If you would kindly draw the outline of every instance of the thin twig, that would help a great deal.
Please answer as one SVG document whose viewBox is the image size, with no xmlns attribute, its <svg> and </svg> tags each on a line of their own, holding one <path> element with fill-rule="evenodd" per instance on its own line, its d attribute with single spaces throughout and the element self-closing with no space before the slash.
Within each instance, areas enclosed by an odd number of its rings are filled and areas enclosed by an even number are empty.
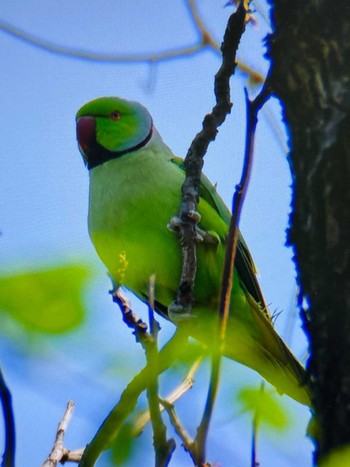
<svg viewBox="0 0 350 467">
<path fill-rule="evenodd" d="M 205 410 L 202 421 L 198 429 L 196 438 L 198 454 L 198 462 L 203 462 L 205 458 L 205 444 L 218 387 L 220 374 L 221 363 L 221 359 L 225 338 L 227 322 L 231 305 L 231 297 L 235 259 L 238 236 L 238 229 L 240 217 L 245 196 L 248 187 L 253 160 L 254 141 L 258 112 L 270 96 L 270 91 L 268 85 L 268 77 L 266 82 L 258 96 L 251 103 L 245 89 L 247 112 L 247 119 L 246 140 L 244 160 L 241 179 L 237 186 L 233 197 L 232 210 L 232 215 L 230 221 L 229 231 L 226 243 L 226 249 L 221 286 L 220 302 L 219 309 L 219 325 L 218 340 L 213 347 L 210 385 Z"/>
<path fill-rule="evenodd" d="M 166 427 L 162 419 L 161 412 L 159 405 L 159 387 L 158 383 L 159 367 L 159 356 L 157 344 L 157 337 L 159 329 L 159 325 L 154 316 L 154 301 L 155 277 L 153 274 L 149 280 L 148 289 L 149 301 L 148 305 L 149 319 L 149 324 L 152 338 L 145 340 L 142 344 L 144 348 L 147 364 L 149 368 L 149 383 L 147 389 L 147 397 L 151 422 L 153 433 L 153 442 L 155 453 L 155 467 L 165 467 L 169 464 L 173 452 L 175 448 L 175 441 L 172 439 L 167 440 L 166 431 Z"/>
<path fill-rule="evenodd" d="M 200 16 L 195 3 L 195 0 L 188 0 L 188 8 L 193 22 L 201 37 L 201 42 L 202 46 L 208 46 L 216 51 L 220 50 L 219 44 L 215 41 L 205 26 Z"/>
<path fill-rule="evenodd" d="M 149 345 L 146 353 L 148 365 L 149 365 L 151 370 L 150 381 L 147 390 L 147 397 L 149 408 L 150 416 L 153 432 L 153 442 L 155 453 L 155 463 L 156 467 L 160 467 L 167 466 L 169 463 L 173 452 L 175 448 L 175 441 L 172 439 L 167 440 L 166 433 L 166 428 L 161 416 L 161 412 L 159 407 L 158 386 L 157 377 L 158 375 L 157 368 L 154 364 L 157 357 L 156 352 L 153 345 Z"/>
<path fill-rule="evenodd" d="M 1 467 L 14 467 L 15 463 L 15 448 L 16 442 L 15 429 L 15 425 L 13 409 L 12 404 L 12 398 L 11 393 L 7 386 L 0 367 L 0 396 L 2 407 L 4 419 L 5 429 L 5 444 L 3 457 Z"/>
<path fill-rule="evenodd" d="M 179 57 L 183 57 L 196 54 L 203 49 L 203 44 L 200 42 L 194 45 L 172 50 L 163 51 L 146 54 L 106 54 L 68 47 L 63 46 L 40 38 L 24 31 L 2 20 L 0 22 L 0 30 L 22 41 L 45 51 L 70 58 L 74 58 L 89 61 L 104 63 L 152 63 L 171 60 Z"/>
<path fill-rule="evenodd" d="M 262 91 L 252 103 L 246 93 L 247 115 L 247 132 L 245 153 L 242 174 L 240 182 L 237 186 L 233 199 L 232 212 L 228 237 L 227 236 L 226 251 L 223 272 L 219 310 L 219 325 L 218 342 L 213 346 L 210 384 L 204 414 L 196 435 L 197 459 L 198 465 L 204 462 L 205 456 L 205 445 L 210 422 L 218 388 L 221 365 L 221 357 L 225 338 L 227 322 L 230 310 L 233 275 L 238 235 L 238 228 L 240 216 L 245 196 L 249 182 L 251 169 L 253 161 L 253 157 L 254 139 L 257 121 L 257 114 L 263 104 L 269 96 L 265 85 Z"/>
<path fill-rule="evenodd" d="M 254 140 L 257 121 L 257 115 L 260 109 L 270 96 L 269 90 L 266 84 L 253 102 L 250 101 L 246 91 L 247 119 L 246 143 L 243 168 L 240 182 L 236 187 L 233 199 L 231 220 L 226 245 L 226 251 L 224 263 L 221 291 L 219 310 L 219 325 L 218 340 L 213 347 L 210 385 L 205 410 L 202 421 L 198 429 L 196 439 L 198 458 L 198 462 L 203 462 L 205 458 L 205 444 L 214 405 L 218 388 L 221 364 L 221 357 L 225 339 L 227 321 L 231 306 L 231 296 L 234 266 L 233 268 L 236 252 L 239 220 L 245 196 L 249 182 L 253 159 Z"/>
<path fill-rule="evenodd" d="M 70 47 L 66 47 L 40 38 L 2 20 L 0 20 L 0 30 L 9 35 L 24 42 L 47 52 L 52 53 L 70 58 L 103 63 L 142 63 L 151 64 L 173 60 L 179 58 L 183 58 L 197 54 L 207 48 L 211 49 L 217 53 L 219 50 L 219 46 L 205 27 L 198 13 L 193 0 L 189 0 L 189 11 L 195 25 L 201 37 L 197 43 L 180 48 L 150 53 L 128 54 L 106 54 Z M 263 81 L 262 75 L 242 62 L 238 62 L 238 66 L 242 72 L 247 73 L 252 81 L 258 83 Z"/>
<path fill-rule="evenodd" d="M 110 292 L 114 303 L 117 303 L 122 313 L 123 321 L 129 328 L 133 329 L 136 340 L 138 342 L 146 337 L 149 338 L 152 336 L 147 332 L 147 325 L 131 310 L 130 304 L 127 298 L 123 294 L 121 288 L 118 288 Z"/>
<path fill-rule="evenodd" d="M 51 452 L 46 460 L 42 465 L 42 467 L 56 467 L 59 461 L 60 462 L 64 463 L 67 459 L 68 450 L 64 448 L 64 436 L 70 422 L 75 405 L 73 401 L 69 401 L 66 408 L 64 415 L 58 425 L 56 436 L 53 447 Z"/>
<path fill-rule="evenodd" d="M 184 162 L 186 173 L 186 178 L 182 188 L 182 198 L 180 214 L 181 222 L 179 229 L 182 254 L 182 271 L 176 299 L 170 311 L 184 313 L 191 309 L 194 300 L 193 291 L 197 265 L 195 237 L 196 239 L 196 225 L 200 219 L 195 214 L 199 200 L 198 196 L 203 159 L 209 145 L 215 138 L 219 127 L 225 120 L 231 109 L 229 81 L 235 70 L 236 65 L 235 60 L 238 46 L 245 27 L 245 10 L 242 4 L 229 19 L 221 47 L 222 55 L 222 64 L 215 77 L 214 90 L 216 101 L 211 113 L 204 118 L 203 128 L 196 136 L 192 142 Z"/>
<path fill-rule="evenodd" d="M 246 143 L 245 148 L 244 162 L 240 181 L 236 188 L 233 198 L 232 209 L 232 215 L 230 221 L 229 231 L 226 243 L 226 253 L 224 263 L 221 290 L 219 311 L 220 325 L 220 330 L 219 337 L 222 344 L 225 337 L 227 321 L 229 315 L 234 268 L 233 268 L 236 252 L 238 236 L 238 227 L 243 204 L 249 183 L 251 170 L 253 162 L 255 130 L 256 130 L 258 112 L 270 96 L 270 92 L 267 84 L 265 84 L 258 96 L 251 102 L 245 89 L 247 116 Z"/>
<path fill-rule="evenodd" d="M 169 401 L 161 399 L 161 403 L 164 408 L 167 412 L 171 423 L 175 431 L 180 438 L 184 447 L 190 454 L 192 458 L 193 462 L 196 462 L 196 457 L 195 452 L 194 441 L 186 431 L 178 418 L 173 404 L 169 403 Z"/>
<path fill-rule="evenodd" d="M 200 424 L 197 429 L 195 440 L 195 453 L 196 465 L 200 467 L 205 463 L 206 453 L 206 442 L 210 423 L 216 398 L 219 383 L 220 369 L 220 358 L 217 359 L 212 356 L 211 363 L 211 367 L 210 382 L 204 412 Z M 215 356 L 216 352 L 212 354 Z"/>
</svg>

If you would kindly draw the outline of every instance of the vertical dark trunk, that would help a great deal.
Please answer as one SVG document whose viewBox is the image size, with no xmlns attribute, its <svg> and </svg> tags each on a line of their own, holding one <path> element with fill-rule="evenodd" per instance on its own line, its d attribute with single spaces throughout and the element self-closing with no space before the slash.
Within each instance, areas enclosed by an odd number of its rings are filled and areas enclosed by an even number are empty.
<svg viewBox="0 0 350 467">
<path fill-rule="evenodd" d="M 272 61 L 271 78 L 272 89 L 282 103 L 290 140 L 289 162 L 293 176 L 293 191 L 292 212 L 290 220 L 289 241 L 293 245 L 303 307 L 302 316 L 310 345 L 309 374 L 314 386 L 314 406 L 320 429 L 320 435 L 316 448 L 317 461 L 334 449 L 350 443 L 350 1 L 318 0 L 270 0 L 272 7 L 272 22 L 274 30 L 268 41 L 268 50 Z"/>
</svg>

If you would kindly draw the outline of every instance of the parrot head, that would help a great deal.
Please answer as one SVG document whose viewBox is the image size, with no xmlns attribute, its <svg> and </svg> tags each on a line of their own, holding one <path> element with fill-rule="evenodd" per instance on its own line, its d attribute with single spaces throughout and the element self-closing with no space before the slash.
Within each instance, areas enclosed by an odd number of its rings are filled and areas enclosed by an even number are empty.
<svg viewBox="0 0 350 467">
<path fill-rule="evenodd" d="M 153 129 L 152 119 L 146 108 L 136 102 L 126 100 L 115 97 L 102 97 L 89 102 L 79 109 L 76 116 L 77 139 L 80 151 L 83 157 L 85 163 L 90 169 L 108 160 L 116 158 L 132 151 L 136 150 L 148 142 L 152 135 Z"/>
</svg>

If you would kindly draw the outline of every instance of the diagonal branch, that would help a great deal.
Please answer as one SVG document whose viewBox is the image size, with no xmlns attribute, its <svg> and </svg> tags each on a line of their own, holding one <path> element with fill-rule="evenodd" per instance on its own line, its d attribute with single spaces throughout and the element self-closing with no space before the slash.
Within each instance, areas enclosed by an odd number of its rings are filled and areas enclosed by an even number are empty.
<svg viewBox="0 0 350 467">
<path fill-rule="evenodd" d="M 95 52 L 88 50 L 65 46 L 43 39 L 20 29 L 0 19 L 0 30 L 20 40 L 33 46 L 51 53 L 71 58 L 103 63 L 152 63 L 161 62 L 196 54 L 204 47 L 201 41 L 195 44 L 175 49 L 143 54 L 123 54 L 103 53 Z"/>
<path fill-rule="evenodd" d="M 220 50 L 219 44 L 215 41 L 205 26 L 200 16 L 195 3 L 195 0 L 187 0 L 188 4 L 188 8 L 192 19 L 195 26 L 199 33 L 201 38 L 201 42 L 202 46 L 208 46 L 216 51 Z"/>
<path fill-rule="evenodd" d="M 196 440 L 197 447 L 198 465 L 205 460 L 205 444 L 218 388 L 219 382 L 221 363 L 221 357 L 225 338 L 227 321 L 231 307 L 231 297 L 235 258 L 238 236 L 238 227 L 241 213 L 250 178 L 251 169 L 253 163 L 254 143 L 258 112 L 270 96 L 269 80 L 268 77 L 266 82 L 258 96 L 252 101 L 250 101 L 246 92 L 247 120 L 246 141 L 243 168 L 240 181 L 236 188 L 233 198 L 232 209 L 232 213 L 226 245 L 226 251 L 224 263 L 220 298 L 218 340 L 215 344 L 213 349 L 210 385 L 205 409 L 201 423 L 197 431 Z"/>
<path fill-rule="evenodd" d="M 80 49 L 61 45 L 36 36 L 13 25 L 3 20 L 0 20 L 0 30 L 5 33 L 19 40 L 45 51 L 70 58 L 96 62 L 105 63 L 147 63 L 152 64 L 162 62 L 194 55 L 208 48 L 217 53 L 219 50 L 219 46 L 205 27 L 203 22 L 200 17 L 194 2 L 194 0 L 188 0 L 189 12 L 200 35 L 200 40 L 196 43 L 182 47 L 150 53 L 120 54 L 94 52 L 90 50 Z M 264 80 L 261 74 L 255 70 L 251 69 L 247 64 L 239 61 L 238 66 L 242 72 L 248 74 L 252 82 L 256 83 L 260 83 Z"/>
<path fill-rule="evenodd" d="M 269 81 L 268 76 L 265 84 L 257 97 L 251 102 L 245 89 L 246 98 L 247 118 L 246 140 L 245 149 L 244 162 L 240 181 L 236 188 L 233 199 L 232 208 L 232 213 L 226 245 L 226 253 L 225 257 L 222 281 L 219 312 L 220 322 L 220 340 L 223 342 L 226 330 L 226 326 L 230 308 L 232 284 L 234 268 L 233 268 L 236 252 L 238 236 L 238 229 L 240 217 L 250 178 L 253 161 L 255 133 L 256 129 L 258 112 L 270 96 Z"/>
<path fill-rule="evenodd" d="M 59 462 L 64 463 L 68 458 L 69 451 L 64 448 L 64 436 L 72 416 L 75 405 L 73 401 L 69 401 L 66 408 L 64 415 L 58 425 L 55 441 L 51 452 L 46 460 L 42 465 L 42 467 L 56 467 Z"/>
<path fill-rule="evenodd" d="M 139 342 L 146 338 L 150 338 L 151 336 L 147 330 L 147 326 L 131 309 L 130 304 L 128 300 L 122 293 L 120 287 L 110 292 L 113 302 L 117 303 L 122 313 L 122 317 L 125 324 L 131 329 L 133 329 L 133 333 L 136 337 L 136 341 Z"/>
</svg>

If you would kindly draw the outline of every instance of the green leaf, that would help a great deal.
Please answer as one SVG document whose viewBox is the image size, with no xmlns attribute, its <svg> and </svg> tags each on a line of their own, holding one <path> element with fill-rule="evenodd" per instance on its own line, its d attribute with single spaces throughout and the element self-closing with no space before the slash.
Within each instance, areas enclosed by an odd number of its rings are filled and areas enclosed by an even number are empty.
<svg viewBox="0 0 350 467">
<path fill-rule="evenodd" d="M 28 271 L 8 276 L 0 276 L 0 312 L 6 313 L 28 330 L 51 334 L 63 333 L 75 328 L 82 323 L 84 316 L 84 309 L 82 301 L 82 290 L 90 273 L 88 267 L 81 265 L 69 265 L 37 271 Z"/>
<path fill-rule="evenodd" d="M 255 418 L 256 423 L 259 424 L 262 422 L 279 431 L 287 429 L 289 424 L 289 418 L 287 413 L 281 402 L 277 399 L 276 394 L 272 391 L 266 390 L 265 387 L 258 388 L 244 387 L 237 393 L 237 400 L 242 407 L 244 412 L 251 412 Z"/>
</svg>

